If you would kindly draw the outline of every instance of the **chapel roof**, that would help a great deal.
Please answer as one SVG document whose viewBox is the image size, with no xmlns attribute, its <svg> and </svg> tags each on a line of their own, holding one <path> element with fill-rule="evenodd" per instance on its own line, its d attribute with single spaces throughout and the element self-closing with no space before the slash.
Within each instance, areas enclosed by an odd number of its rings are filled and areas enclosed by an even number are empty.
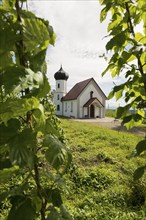
<svg viewBox="0 0 146 220">
<path fill-rule="evenodd" d="M 100 106 L 104 106 L 103 105 L 96 97 L 92 97 L 94 98 L 91 98 L 85 103 L 83 107 L 88 107 L 94 102 L 98 103 Z"/>
<path fill-rule="evenodd" d="M 103 92 L 93 78 L 88 78 L 90 79 L 87 79 L 76 84 L 75 85 L 62 99 L 62 101 L 74 100 L 77 99 L 77 98 L 88 84 L 93 80 L 101 91 L 105 97 L 106 98 L 107 98 Z"/>
<path fill-rule="evenodd" d="M 75 85 L 66 95 L 67 96 L 64 96 L 62 100 L 65 101 L 69 100 L 73 100 L 77 99 L 77 98 L 83 90 L 91 80 L 92 78 L 85 80 L 80 82 L 76 84 Z"/>
<path fill-rule="evenodd" d="M 67 73 L 63 70 L 62 65 L 59 70 L 54 74 L 54 78 L 57 80 L 67 80 L 69 77 L 68 73 Z"/>
</svg>

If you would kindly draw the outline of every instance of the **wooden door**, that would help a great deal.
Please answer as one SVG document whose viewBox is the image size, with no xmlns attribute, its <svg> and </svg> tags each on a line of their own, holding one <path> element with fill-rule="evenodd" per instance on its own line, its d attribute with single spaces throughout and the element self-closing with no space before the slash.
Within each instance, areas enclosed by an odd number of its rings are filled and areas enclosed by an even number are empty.
<svg viewBox="0 0 146 220">
<path fill-rule="evenodd" d="M 90 108 L 90 118 L 94 118 L 95 116 L 95 109 L 94 105 L 91 105 Z"/>
</svg>

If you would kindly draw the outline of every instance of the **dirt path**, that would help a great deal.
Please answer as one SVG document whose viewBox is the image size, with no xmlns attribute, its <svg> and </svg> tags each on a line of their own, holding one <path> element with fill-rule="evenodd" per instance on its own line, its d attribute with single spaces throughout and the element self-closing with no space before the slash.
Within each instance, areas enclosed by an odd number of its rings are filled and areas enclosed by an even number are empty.
<svg viewBox="0 0 146 220">
<path fill-rule="evenodd" d="M 89 123 L 93 123 L 94 125 L 98 125 L 102 127 L 106 127 L 114 130 L 121 131 L 129 132 L 133 133 L 137 135 L 145 136 L 146 134 L 146 127 L 135 127 L 131 128 L 133 129 L 127 130 L 125 126 L 121 126 L 121 120 L 116 120 L 113 118 L 98 118 L 96 119 L 73 119 L 73 120 L 81 122 Z"/>
</svg>

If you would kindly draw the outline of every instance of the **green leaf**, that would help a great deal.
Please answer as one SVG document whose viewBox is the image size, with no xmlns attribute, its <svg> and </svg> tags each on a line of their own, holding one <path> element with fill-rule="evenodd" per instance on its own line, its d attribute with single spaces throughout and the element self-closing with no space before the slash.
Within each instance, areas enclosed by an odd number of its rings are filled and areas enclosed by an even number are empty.
<svg viewBox="0 0 146 220">
<path fill-rule="evenodd" d="M 116 101 L 120 99 L 121 98 L 123 94 L 123 90 L 119 90 L 118 92 L 117 90 L 115 97 L 116 95 Z"/>
<path fill-rule="evenodd" d="M 10 98 L 5 101 L 7 102 L 1 103 L 0 114 L 0 120 L 5 123 L 12 118 L 17 118 L 17 117 L 26 115 L 28 111 L 30 111 L 34 109 L 38 109 L 42 107 L 41 106 L 39 102 L 39 100 L 34 97 L 27 99 L 14 99 L 14 100 Z"/>
<path fill-rule="evenodd" d="M 50 134 L 56 136 L 56 137 L 60 137 L 59 129 L 57 129 L 57 128 L 53 122 L 49 117 L 46 121 L 46 128 L 45 132 L 46 134 Z"/>
<path fill-rule="evenodd" d="M 36 134 L 31 131 L 33 130 L 29 129 L 26 129 L 13 138 L 9 144 L 10 152 L 9 151 L 10 157 L 12 164 L 15 164 L 21 166 L 27 165 L 31 168 L 33 168 L 34 160 L 34 152 L 33 154 L 35 147 L 36 149 Z"/>
<path fill-rule="evenodd" d="M 5 91 L 5 92 L 10 93 L 17 94 L 21 92 L 23 90 L 29 88 L 31 89 L 32 87 L 35 88 L 42 88 L 44 84 L 44 77 L 42 73 L 40 72 L 34 72 L 30 69 L 29 68 L 25 68 L 22 66 L 9 66 L 4 70 L 0 76 L 0 85 L 4 85 Z M 10 79 L 11 77 L 11 81 Z"/>
<path fill-rule="evenodd" d="M 5 123 L 0 124 L 0 145 L 2 145 L 8 143 L 18 132 L 20 128 L 20 123 L 18 119 L 10 119 L 7 123 L 7 125 L 3 124 Z"/>
<path fill-rule="evenodd" d="M 12 207 L 9 213 L 7 220 L 21 220 L 19 219 L 24 220 L 34 220 L 36 216 L 35 215 L 36 210 L 35 209 L 32 203 L 31 199 L 23 197 L 24 196 L 13 196 L 11 199 Z"/>
<path fill-rule="evenodd" d="M 102 72 L 102 76 L 104 76 L 107 71 L 108 73 L 108 70 L 112 70 L 115 65 L 114 63 L 110 63 L 106 69 Z"/>
<path fill-rule="evenodd" d="M 146 71 L 146 57 L 145 59 L 146 56 L 144 51 L 141 55 L 140 60 L 142 62 L 143 70 Z M 146 74 L 144 74 L 144 78 L 145 76 Z M 145 79 L 145 81 L 146 81 L 146 80 Z"/>
<path fill-rule="evenodd" d="M 143 109 L 138 109 L 137 112 L 137 114 L 144 118 L 145 116 L 145 110 Z"/>
<path fill-rule="evenodd" d="M 131 53 L 124 51 L 123 51 L 121 56 L 123 59 L 125 64 L 126 61 L 127 63 L 127 60 L 131 57 Z"/>
<path fill-rule="evenodd" d="M 49 149 L 46 152 L 46 158 L 51 165 L 57 170 L 63 165 L 65 166 L 64 170 L 61 172 L 65 172 L 68 167 L 70 163 L 72 158 L 71 159 L 71 154 L 68 149 L 64 146 L 64 144 L 55 137 L 54 137 L 51 135 L 47 134 L 45 137 L 43 145 Z"/>
<path fill-rule="evenodd" d="M 49 43 L 51 38 L 50 37 L 49 32 L 44 23 L 42 19 L 36 18 L 31 19 L 29 18 L 24 18 L 23 21 L 24 28 L 23 29 L 24 43 L 26 50 L 25 52 L 33 52 L 33 55 L 35 55 L 41 51 L 47 49 Z"/>
<path fill-rule="evenodd" d="M 118 34 L 111 39 L 106 45 L 106 49 L 109 50 L 113 49 L 114 46 L 118 46 L 119 47 L 123 46 L 126 39 L 125 32 L 122 32 Z"/>
<path fill-rule="evenodd" d="M 19 167 L 17 166 L 13 166 L 13 167 L 2 169 L 4 170 L 0 170 L 0 184 L 1 184 L 4 183 L 2 184 L 6 183 L 12 178 L 13 174 L 15 174 L 19 169 Z"/>
<path fill-rule="evenodd" d="M 104 8 L 103 8 L 100 14 L 100 22 L 102 22 L 106 19 L 107 13 L 106 7 Z"/>
<path fill-rule="evenodd" d="M 134 114 L 126 116 L 124 116 L 122 123 L 123 125 L 124 123 L 129 130 L 131 128 L 135 125 L 137 125 L 142 123 L 143 118 L 140 114 L 136 113 L 134 113 Z"/>
<path fill-rule="evenodd" d="M 143 116 L 140 114 L 136 113 L 132 115 L 133 119 L 135 122 L 140 122 L 138 121 L 142 122 L 143 120 Z M 137 110 L 137 112 L 138 112 L 138 111 Z"/>
<path fill-rule="evenodd" d="M 136 56 L 132 54 L 131 55 L 127 61 L 127 63 L 131 62 L 136 59 Z"/>
<path fill-rule="evenodd" d="M 125 123 L 125 125 L 127 129 L 131 129 L 135 124 L 134 120 L 133 119 L 131 120 L 130 121 Z"/>
<path fill-rule="evenodd" d="M 139 155 L 144 151 L 146 151 L 146 139 L 145 139 L 141 141 L 136 145 L 137 156 L 138 155 Z"/>
<path fill-rule="evenodd" d="M 108 99 L 112 99 L 114 95 L 114 90 L 113 90 L 109 93 L 108 98 Z"/>
<path fill-rule="evenodd" d="M 46 50 L 42 50 L 34 56 L 31 56 L 29 59 L 30 63 L 30 67 L 34 72 L 41 71 L 42 73 L 42 69 L 41 68 L 44 62 L 45 62 L 46 52 L 48 50 L 44 49 Z"/>
<path fill-rule="evenodd" d="M 36 195 L 34 196 L 32 196 L 32 201 L 36 208 L 37 212 L 39 212 L 41 210 L 42 206 L 42 200 Z"/>
<path fill-rule="evenodd" d="M 0 160 L 1 158 L 0 163 L 0 170 L 7 168 L 13 167 L 12 166 L 10 159 L 7 157 L 5 156 L 8 154 L 8 150 L 5 146 L 5 150 L 3 156 L 1 156 Z"/>
<path fill-rule="evenodd" d="M 61 218 L 61 217 L 58 211 L 53 207 L 50 208 L 50 213 L 48 215 L 47 220 L 60 220 Z"/>
<path fill-rule="evenodd" d="M 131 104 L 127 104 L 126 106 L 122 107 L 118 107 L 116 111 L 116 117 L 118 118 L 122 118 L 124 115 L 125 117 L 128 112 L 131 106 Z"/>
<path fill-rule="evenodd" d="M 141 166 L 143 167 L 138 167 L 140 168 L 136 169 L 133 176 L 134 180 L 137 180 L 141 178 L 144 174 L 146 167 L 146 166 Z"/>
<path fill-rule="evenodd" d="M 9 65 L 12 65 L 14 63 L 13 60 L 13 56 L 12 52 L 4 52 L 4 53 L 0 55 L 0 71 L 5 68 Z"/>
<path fill-rule="evenodd" d="M 102 22 L 106 19 L 108 10 L 111 8 L 112 4 L 111 2 L 107 2 L 106 5 L 107 6 L 103 8 L 100 14 L 100 22 Z"/>
<path fill-rule="evenodd" d="M 114 14 L 116 15 L 116 18 L 115 16 L 109 24 L 108 27 L 108 32 L 111 30 L 113 30 L 113 28 L 117 28 L 117 27 L 121 21 L 122 20 L 122 16 L 119 14 L 121 13 L 117 14 L 119 13 Z"/>
<path fill-rule="evenodd" d="M 115 66 L 114 68 L 110 70 L 111 72 L 112 78 L 114 78 L 117 74 L 118 76 L 120 72 L 118 66 Z"/>
<path fill-rule="evenodd" d="M 146 40 L 145 36 L 142 35 L 142 33 L 138 32 L 135 34 L 135 40 L 138 42 L 142 42 L 140 43 L 146 44 Z"/>
<path fill-rule="evenodd" d="M 59 207 L 61 206 L 63 202 L 61 197 L 60 190 L 58 189 L 53 189 L 51 192 L 52 202 L 54 206 Z"/>
<path fill-rule="evenodd" d="M 7 20 L 2 19 L 0 15 L 0 26 L 1 24 L 0 33 L 0 56 L 1 56 L 7 52 L 13 51 L 17 49 L 16 48 L 15 45 L 18 40 L 19 40 L 19 36 L 17 35 L 16 34 L 13 28 L 11 27 L 10 29 L 10 26 Z"/>
<path fill-rule="evenodd" d="M 22 17 L 23 18 L 33 18 L 31 19 L 36 18 L 35 14 L 30 11 L 26 10 L 22 10 L 21 9 L 20 14 Z M 26 1 L 28 0 L 24 0 Z"/>
<path fill-rule="evenodd" d="M 10 191 L 6 190 L 8 191 L 5 191 L 0 194 L 0 205 L 2 202 L 3 201 L 10 195 Z"/>
<path fill-rule="evenodd" d="M 54 32 L 52 36 L 50 39 L 49 43 L 54 46 L 55 45 L 56 35 Z"/>
<path fill-rule="evenodd" d="M 33 127 L 35 131 L 39 131 L 44 132 L 45 130 L 45 123 L 46 123 L 44 111 L 43 107 L 43 105 L 41 110 L 41 108 L 33 110 L 32 116 L 34 121 L 33 123 Z"/>
<path fill-rule="evenodd" d="M 42 98 L 46 96 L 50 91 L 51 87 L 50 89 L 50 85 L 46 76 L 44 74 L 43 77 L 43 84 L 38 86 L 40 87 L 38 89 L 36 88 L 32 89 L 28 95 L 26 96 L 29 97 L 34 96 L 38 98 Z"/>
<path fill-rule="evenodd" d="M 15 4 L 16 0 L 3 0 L 2 3 L 3 9 L 9 11 L 15 6 Z"/>
<path fill-rule="evenodd" d="M 123 119 L 122 124 L 125 124 L 132 120 L 132 115 L 127 115 L 129 116 L 125 116 Z"/>
<path fill-rule="evenodd" d="M 71 216 L 64 205 L 62 204 L 60 207 L 62 218 L 66 220 L 73 220 Z"/>
<path fill-rule="evenodd" d="M 120 99 L 122 97 L 124 88 L 125 88 L 125 84 L 120 84 L 122 85 L 116 86 L 113 88 L 114 94 L 116 94 L 116 100 Z"/>
</svg>

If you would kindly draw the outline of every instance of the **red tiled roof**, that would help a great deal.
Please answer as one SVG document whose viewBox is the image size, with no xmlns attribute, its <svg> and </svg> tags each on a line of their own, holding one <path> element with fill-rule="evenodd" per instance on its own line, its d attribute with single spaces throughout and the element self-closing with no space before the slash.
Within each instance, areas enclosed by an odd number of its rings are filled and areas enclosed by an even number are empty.
<svg viewBox="0 0 146 220">
<path fill-rule="evenodd" d="M 66 97 L 65 95 L 62 99 L 62 101 L 73 100 L 77 99 L 77 98 L 83 90 L 92 79 L 92 78 L 85 80 L 80 82 L 76 84 L 75 85 L 66 95 Z"/>
<path fill-rule="evenodd" d="M 62 101 L 74 100 L 77 99 L 77 98 L 84 89 L 89 83 L 89 82 L 93 80 L 101 91 L 102 93 L 105 97 L 107 99 L 106 95 L 105 95 L 101 89 L 93 78 L 89 78 L 89 79 L 82 81 L 76 84 L 75 85 L 66 95 L 66 97 L 65 95 L 62 99 Z"/>
<path fill-rule="evenodd" d="M 93 98 L 91 98 L 85 103 L 83 107 L 88 107 L 96 100 L 99 104 L 103 106 L 103 104 L 95 97 Z"/>
</svg>

